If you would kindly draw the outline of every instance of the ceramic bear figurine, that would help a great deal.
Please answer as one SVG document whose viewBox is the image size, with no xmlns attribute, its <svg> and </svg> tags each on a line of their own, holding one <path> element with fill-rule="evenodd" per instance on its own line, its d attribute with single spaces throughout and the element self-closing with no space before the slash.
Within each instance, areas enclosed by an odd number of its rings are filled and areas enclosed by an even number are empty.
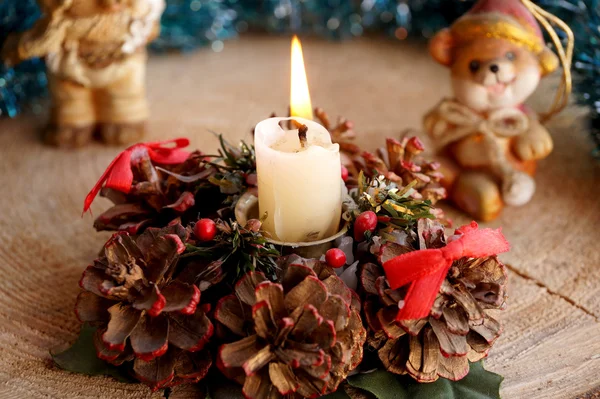
<svg viewBox="0 0 600 399">
<path fill-rule="evenodd" d="M 558 68 L 560 59 L 546 46 L 540 27 L 532 14 L 519 0 L 481 0 L 465 15 L 459 19 L 449 28 L 438 33 L 430 42 L 430 52 L 435 60 L 450 69 L 454 97 L 443 101 L 424 118 L 425 128 L 439 150 L 446 178 L 444 182 L 451 200 L 461 209 L 479 220 L 488 221 L 496 218 L 505 205 L 518 206 L 526 204 L 534 195 L 535 183 L 532 177 L 537 161 L 549 155 L 553 147 L 552 139 L 534 112 L 524 105 L 525 100 L 534 92 L 542 78 Z"/>
<path fill-rule="evenodd" d="M 7 64 L 12 65 L 33 57 L 45 57 L 52 102 L 51 120 L 44 136 L 47 142 L 55 145 L 71 147 L 85 145 L 96 133 L 106 144 L 119 144 L 139 141 L 145 131 L 145 123 L 149 112 L 145 94 L 146 44 L 158 36 L 160 16 L 165 6 L 164 0 L 39 0 L 43 16 L 30 31 L 10 36 L 4 45 L 2 57 Z"/>
</svg>

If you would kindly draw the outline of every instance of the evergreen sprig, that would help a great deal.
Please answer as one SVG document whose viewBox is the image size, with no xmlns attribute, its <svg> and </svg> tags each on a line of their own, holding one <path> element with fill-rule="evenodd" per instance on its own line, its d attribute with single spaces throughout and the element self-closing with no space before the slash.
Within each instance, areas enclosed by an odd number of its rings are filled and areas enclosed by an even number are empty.
<svg viewBox="0 0 600 399">
<path fill-rule="evenodd" d="M 418 219 L 436 219 L 432 212 L 432 206 L 431 201 L 413 198 L 414 186 L 418 183 L 414 181 L 405 186 L 400 187 L 395 183 L 386 180 L 384 176 L 379 176 L 371 179 L 366 177 L 361 170 L 358 180 L 359 184 L 356 199 L 360 212 L 371 211 L 375 212 L 379 219 L 380 223 L 384 223 L 391 229 L 409 229 L 416 225 Z"/>
<path fill-rule="evenodd" d="M 217 169 L 217 172 L 208 179 L 211 183 L 218 186 L 223 194 L 240 194 L 244 192 L 252 182 L 251 176 L 256 174 L 256 163 L 254 147 L 242 141 L 237 149 L 224 139 L 223 135 L 218 135 L 219 140 L 221 147 L 218 151 L 218 155 L 208 162 Z"/>
<path fill-rule="evenodd" d="M 276 259 L 281 256 L 280 252 L 266 239 L 259 230 L 248 227 L 242 227 L 238 222 L 217 220 L 216 225 L 219 232 L 210 246 L 205 246 L 186 244 L 186 251 L 181 258 L 197 257 L 220 261 L 222 269 L 229 277 L 235 279 L 250 271 L 260 270 L 268 277 L 274 279 L 277 266 Z"/>
</svg>

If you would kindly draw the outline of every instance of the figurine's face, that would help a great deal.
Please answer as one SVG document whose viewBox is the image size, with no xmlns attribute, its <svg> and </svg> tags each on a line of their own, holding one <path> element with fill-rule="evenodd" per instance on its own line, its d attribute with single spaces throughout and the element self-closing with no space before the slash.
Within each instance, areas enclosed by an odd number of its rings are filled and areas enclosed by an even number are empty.
<svg viewBox="0 0 600 399">
<path fill-rule="evenodd" d="M 452 75 L 452 86 L 456 97 L 458 101 L 475 110 L 483 112 L 494 109 L 519 106 L 534 92 L 540 81 L 542 74 L 538 58 L 524 47 L 514 44 L 507 40 L 499 39 L 482 38 L 454 48 L 453 62 L 450 66 Z"/>
</svg>

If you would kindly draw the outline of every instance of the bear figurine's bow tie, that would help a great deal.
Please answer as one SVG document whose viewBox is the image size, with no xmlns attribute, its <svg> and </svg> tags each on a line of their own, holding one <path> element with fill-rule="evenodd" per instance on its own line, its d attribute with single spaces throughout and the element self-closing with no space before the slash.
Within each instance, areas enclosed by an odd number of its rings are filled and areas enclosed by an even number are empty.
<svg viewBox="0 0 600 399">
<path fill-rule="evenodd" d="M 439 105 L 438 110 L 441 118 L 450 124 L 456 126 L 452 135 L 439 138 L 449 143 L 477 133 L 483 133 L 484 135 L 500 137 L 512 137 L 520 135 L 526 132 L 530 126 L 529 119 L 525 113 L 517 108 L 506 108 L 493 111 L 486 117 L 474 111 L 468 107 L 453 100 L 446 99 Z"/>
</svg>

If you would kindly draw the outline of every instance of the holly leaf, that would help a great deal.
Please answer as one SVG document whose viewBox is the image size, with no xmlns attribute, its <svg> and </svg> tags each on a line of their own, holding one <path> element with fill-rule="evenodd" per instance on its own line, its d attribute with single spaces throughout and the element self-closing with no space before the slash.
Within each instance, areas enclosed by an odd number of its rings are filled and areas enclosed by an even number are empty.
<svg viewBox="0 0 600 399">
<path fill-rule="evenodd" d="M 214 368 L 212 368 L 207 376 L 203 379 L 201 383 L 206 385 L 208 397 L 204 399 L 244 399 L 244 396 L 242 392 L 242 387 L 228 379 L 221 373 Z"/>
<path fill-rule="evenodd" d="M 499 391 L 503 376 L 484 370 L 483 362 L 471 363 L 469 374 L 464 379 L 455 382 L 442 378 L 433 383 L 419 383 L 407 376 L 398 376 L 383 370 L 378 370 L 372 373 L 356 375 L 348 379 L 348 383 L 353 387 L 361 389 L 370 393 L 378 399 L 452 399 L 456 398 L 465 399 L 500 399 Z"/>
<path fill-rule="evenodd" d="M 211 391 L 210 398 L 219 399 L 244 399 L 244 396 L 242 392 L 242 387 L 236 385 L 229 382 L 225 382 L 219 386 L 215 386 Z"/>
<path fill-rule="evenodd" d="M 405 378 L 401 377 L 384 370 L 378 370 L 364 374 L 358 374 L 347 379 L 347 381 L 350 385 L 368 392 L 372 394 L 378 399 L 411 399 L 405 386 L 406 382 L 410 382 Z M 438 397 L 432 397 L 428 399 L 435 399 Z"/>
<path fill-rule="evenodd" d="M 350 397 L 346 392 L 345 394 L 344 390 L 340 387 L 337 391 L 327 395 L 321 397 L 321 399 L 350 399 Z"/>
<path fill-rule="evenodd" d="M 96 354 L 96 350 L 93 342 L 93 338 L 96 328 L 92 327 L 87 324 L 83 324 L 79 337 L 70 348 L 60 353 L 51 355 L 57 366 L 67 371 L 93 376 L 100 375 L 110 376 L 121 382 L 135 382 L 128 374 L 124 368 L 111 365 L 98 358 Z"/>
</svg>

